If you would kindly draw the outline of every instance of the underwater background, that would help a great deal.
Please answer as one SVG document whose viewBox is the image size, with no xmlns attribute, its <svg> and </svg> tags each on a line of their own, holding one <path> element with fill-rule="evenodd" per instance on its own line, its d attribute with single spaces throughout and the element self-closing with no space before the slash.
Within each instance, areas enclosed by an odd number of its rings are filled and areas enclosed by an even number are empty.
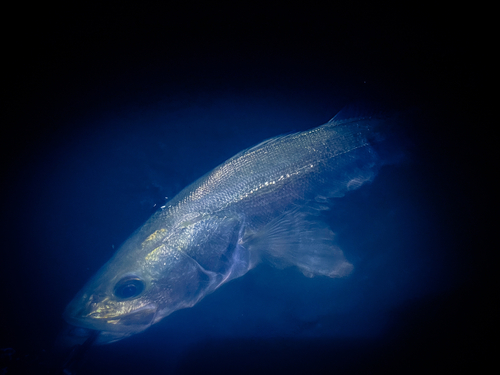
<svg viewBox="0 0 500 375">
<path fill-rule="evenodd" d="M 484 343 L 492 330 L 492 268 L 488 213 L 491 206 L 492 138 L 482 108 L 482 72 L 469 57 L 483 53 L 474 44 L 474 34 L 459 22 L 462 12 L 453 17 L 421 9 L 339 6 L 329 9 L 226 7 L 191 8 L 173 2 L 148 6 L 105 5 L 55 13 L 47 6 L 22 10 L 8 45 L 7 98 L 2 137 L 2 221 L 0 367 L 2 374 L 55 374 L 62 358 L 53 345 L 64 326 L 61 314 L 69 301 L 137 227 L 177 192 L 238 152 L 271 137 L 322 125 L 344 108 L 354 106 L 361 110 L 406 113 L 393 146 L 405 156 L 384 167 L 372 183 L 334 201 L 327 218 L 347 259 L 355 266 L 352 275 L 342 279 L 306 278 L 296 268 L 276 269 L 265 263 L 220 288 L 192 308 L 176 312 L 144 332 L 112 344 L 91 347 L 74 374 L 167 374 L 394 373 L 449 372 L 471 366 L 477 370 L 489 355 Z"/>
</svg>

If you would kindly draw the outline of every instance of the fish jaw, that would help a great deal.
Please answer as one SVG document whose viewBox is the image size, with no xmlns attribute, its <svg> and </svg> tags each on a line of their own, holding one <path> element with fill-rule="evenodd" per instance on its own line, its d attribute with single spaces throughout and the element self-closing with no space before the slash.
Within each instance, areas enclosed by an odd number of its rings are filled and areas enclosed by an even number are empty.
<svg viewBox="0 0 500 375">
<path fill-rule="evenodd" d="M 93 302 L 93 297 L 81 299 L 77 296 L 67 307 L 63 315 L 65 320 L 70 324 L 74 326 L 94 330 L 107 331 L 119 334 L 131 335 L 145 330 L 153 324 L 159 307 L 154 303 L 149 303 L 139 307 L 135 308 L 129 312 L 124 311 L 122 306 L 118 303 L 111 301 L 101 301 L 98 303 Z"/>
</svg>

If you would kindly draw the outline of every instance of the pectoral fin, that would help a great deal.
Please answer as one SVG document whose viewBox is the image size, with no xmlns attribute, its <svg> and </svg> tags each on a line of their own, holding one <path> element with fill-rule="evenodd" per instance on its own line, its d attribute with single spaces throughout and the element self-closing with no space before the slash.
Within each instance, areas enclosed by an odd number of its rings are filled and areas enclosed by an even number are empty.
<svg viewBox="0 0 500 375">
<path fill-rule="evenodd" d="M 354 267 L 347 260 L 342 251 L 334 242 L 334 234 L 327 224 L 323 221 L 318 210 L 301 208 L 288 211 L 271 221 L 256 233 L 247 235 L 244 239 L 245 246 L 253 253 L 258 253 L 262 259 L 266 260 L 278 267 L 297 266 L 305 276 L 312 277 L 318 275 L 323 275 L 331 277 L 342 277 L 348 275 Z"/>
</svg>

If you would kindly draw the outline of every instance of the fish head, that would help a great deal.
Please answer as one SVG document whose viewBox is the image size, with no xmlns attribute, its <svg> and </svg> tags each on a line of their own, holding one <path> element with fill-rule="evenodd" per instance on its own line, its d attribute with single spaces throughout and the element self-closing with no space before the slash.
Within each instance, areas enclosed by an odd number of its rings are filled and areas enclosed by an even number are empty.
<svg viewBox="0 0 500 375">
<path fill-rule="evenodd" d="M 109 343 L 147 329 L 154 321 L 158 308 L 158 304 L 155 300 L 155 289 L 153 281 L 149 274 L 143 272 L 140 262 L 123 259 L 115 256 L 81 289 L 65 309 L 64 316 L 65 320 L 73 326 L 105 332 L 101 337 L 109 337 Z"/>
<path fill-rule="evenodd" d="M 87 329 L 101 331 L 98 343 L 112 342 L 143 331 L 174 311 L 192 306 L 211 290 L 216 281 L 214 274 L 203 269 L 198 262 L 188 255 L 191 247 L 196 246 L 196 226 L 191 223 L 166 227 L 157 225 L 162 220 L 154 220 L 154 227 L 147 223 L 126 241 L 112 258 L 87 283 L 77 294 L 66 308 L 63 316 L 70 325 Z"/>
</svg>

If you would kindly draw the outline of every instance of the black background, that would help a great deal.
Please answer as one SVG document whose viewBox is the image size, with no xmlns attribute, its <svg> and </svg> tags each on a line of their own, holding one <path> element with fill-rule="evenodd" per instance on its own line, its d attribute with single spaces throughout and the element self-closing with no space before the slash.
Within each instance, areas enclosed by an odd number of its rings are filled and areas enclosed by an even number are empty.
<svg viewBox="0 0 500 375">
<path fill-rule="evenodd" d="M 481 10 L 430 7 L 420 3 L 387 6 L 359 4 L 328 4 L 323 7 L 303 6 L 187 4 L 174 1 L 151 5 L 116 4 L 67 4 L 67 9 L 47 4 L 9 10 L 3 48 L 5 113 L 2 128 L 2 166 L 3 216 L 1 348 L 15 348 L 13 356 L 2 355 L 2 367 L 9 373 L 48 373 L 51 343 L 62 326 L 60 315 L 64 306 L 84 282 L 112 253 L 108 243 L 119 244 L 154 211 L 152 206 L 245 147 L 275 135 L 320 125 L 346 105 L 361 103 L 398 110 L 414 110 L 417 116 L 407 130 L 415 163 L 401 174 L 416 191 L 422 191 L 435 216 L 418 220 L 433 247 L 421 251 L 439 253 L 452 264 L 453 282 L 434 293 L 420 295 L 395 307 L 382 336 L 307 339 L 299 335 L 242 336 L 188 341 L 176 349 L 175 337 L 142 336 L 109 346 L 93 348 L 81 373 L 380 373 L 454 372 L 470 366 L 477 372 L 489 356 L 486 343 L 492 329 L 492 256 L 497 247 L 488 240 L 490 193 L 494 179 L 492 119 L 484 114 L 486 32 L 477 26 Z M 133 149 L 136 133 L 143 136 L 140 156 L 149 165 L 156 163 L 145 145 L 159 134 L 170 137 L 158 169 L 166 168 L 166 177 L 141 172 L 141 164 L 128 170 L 136 156 Z M 251 125 L 253 107 L 255 118 L 275 123 L 288 108 L 293 118 L 297 106 L 318 116 L 303 125 Z M 192 119 L 189 128 L 148 126 L 148 113 L 162 110 Z M 298 281 L 302 276 L 288 270 L 276 272 L 264 267 L 264 279 Z M 66 245 L 96 243 L 107 245 L 106 253 L 96 249 L 84 255 Z M 217 302 L 224 303 L 223 297 L 215 294 L 213 303 L 205 306 L 210 313 L 205 324 L 217 316 Z M 118 132 L 126 139 L 105 153 L 106 143 Z M 188 309 L 179 324 L 192 325 L 200 317 Z M 82 176 L 74 171 L 60 172 L 81 165 L 95 167 L 95 182 L 92 167 Z M 98 149 L 95 159 L 82 151 L 89 144 Z M 239 295 L 242 284 L 230 285 L 229 296 Z M 178 329 L 177 334 L 196 337 L 195 329 Z M 438 223 L 439 231 L 426 232 L 426 223 Z M 211 105 L 213 98 L 224 98 L 230 105 Z M 253 301 L 266 288 L 254 285 Z M 273 114 L 265 111 L 276 102 L 281 109 Z M 220 154 L 213 150 L 226 145 Z M 77 208 L 91 204 L 91 210 Z M 214 331 L 225 325 L 219 321 Z"/>
</svg>

